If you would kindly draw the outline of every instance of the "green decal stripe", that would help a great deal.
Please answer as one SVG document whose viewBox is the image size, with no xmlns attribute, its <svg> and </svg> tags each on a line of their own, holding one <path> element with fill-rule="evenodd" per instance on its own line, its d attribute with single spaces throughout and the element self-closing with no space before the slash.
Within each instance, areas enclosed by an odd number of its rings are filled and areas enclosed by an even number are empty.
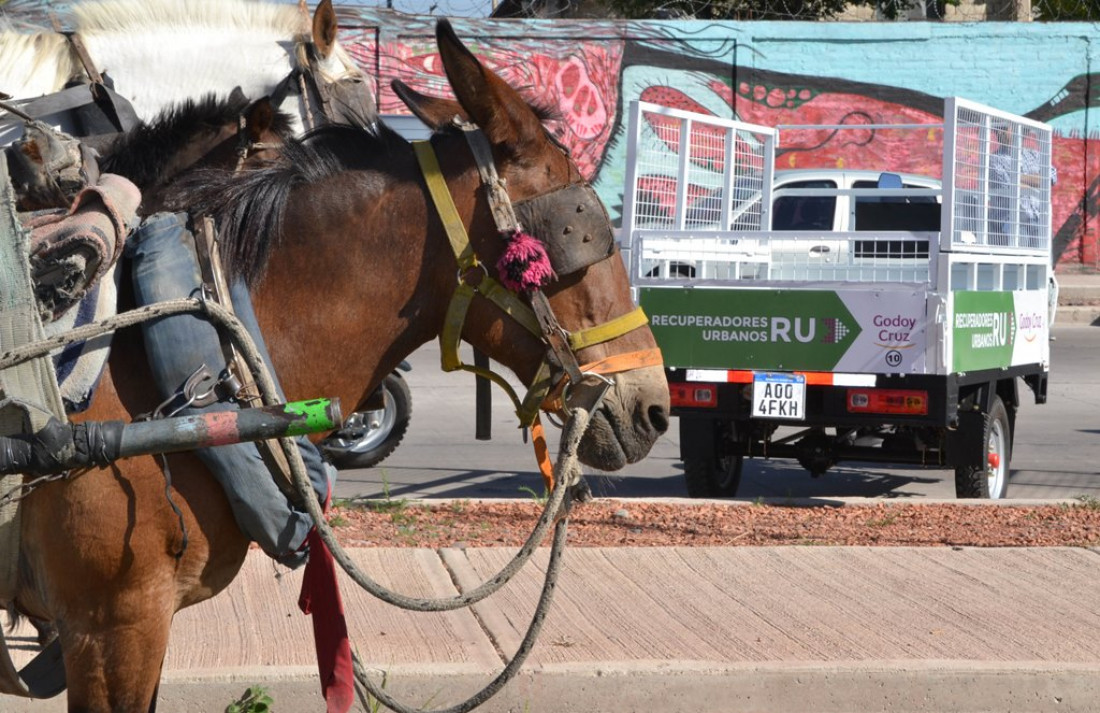
<svg viewBox="0 0 1100 713">
<path fill-rule="evenodd" d="M 829 370 L 836 365 L 862 330 L 839 296 L 833 291 L 807 290 L 733 290 L 674 288 L 641 288 L 640 303 L 650 318 L 650 324 L 667 366 L 728 369 Z"/>
<path fill-rule="evenodd" d="M 1015 316 L 1014 299 L 1012 292 L 981 292 L 961 291 L 953 294 L 954 306 L 951 328 L 953 349 L 952 366 L 953 371 L 962 372 L 1010 366 L 1017 328 Z"/>
</svg>

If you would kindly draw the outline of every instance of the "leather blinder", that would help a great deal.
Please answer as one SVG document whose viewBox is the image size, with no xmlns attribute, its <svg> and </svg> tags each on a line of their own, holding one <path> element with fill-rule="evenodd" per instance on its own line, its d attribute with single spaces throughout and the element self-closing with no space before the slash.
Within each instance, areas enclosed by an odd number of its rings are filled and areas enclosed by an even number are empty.
<svg viewBox="0 0 1100 713">
<path fill-rule="evenodd" d="M 525 229 L 544 243 L 552 267 L 559 276 L 571 274 L 613 255 L 615 244 L 610 219 L 596 192 L 586 183 L 577 183 L 514 204 L 516 216 Z"/>
</svg>

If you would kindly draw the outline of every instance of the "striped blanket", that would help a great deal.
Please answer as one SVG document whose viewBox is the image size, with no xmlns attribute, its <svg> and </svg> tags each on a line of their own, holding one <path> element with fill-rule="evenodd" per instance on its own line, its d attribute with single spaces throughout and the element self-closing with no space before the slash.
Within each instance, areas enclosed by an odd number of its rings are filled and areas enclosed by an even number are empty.
<svg viewBox="0 0 1100 713">
<path fill-rule="evenodd" d="M 110 353 L 111 334 L 107 334 L 94 339 L 71 344 L 52 354 L 58 384 L 66 412 L 70 414 L 84 411 L 90 405 L 94 390 L 103 371 Z M 75 306 L 43 326 L 47 337 L 63 334 L 75 328 L 113 316 L 117 313 L 118 266 L 117 262 L 83 297 Z"/>
</svg>

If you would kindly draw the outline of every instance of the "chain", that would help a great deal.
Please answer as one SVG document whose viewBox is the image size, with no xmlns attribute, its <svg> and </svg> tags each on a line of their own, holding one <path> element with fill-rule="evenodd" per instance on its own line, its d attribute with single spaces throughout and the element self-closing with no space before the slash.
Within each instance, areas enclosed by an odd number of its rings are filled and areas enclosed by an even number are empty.
<svg viewBox="0 0 1100 713">
<path fill-rule="evenodd" d="M 58 481 L 67 479 L 74 474 L 72 471 L 64 471 L 60 473 L 49 474 L 41 476 L 29 481 L 25 481 L 14 487 L 10 488 L 0 496 L 0 508 L 21 500 L 27 497 L 36 489 L 50 482 Z"/>
</svg>

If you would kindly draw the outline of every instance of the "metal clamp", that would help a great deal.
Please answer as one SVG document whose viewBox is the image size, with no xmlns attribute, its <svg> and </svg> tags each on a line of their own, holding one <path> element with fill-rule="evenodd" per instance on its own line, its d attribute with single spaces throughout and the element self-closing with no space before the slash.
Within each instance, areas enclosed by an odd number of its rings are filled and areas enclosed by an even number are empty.
<svg viewBox="0 0 1100 713">
<path fill-rule="evenodd" d="M 607 392 L 615 383 L 614 378 L 590 371 L 581 372 L 582 381 L 585 377 L 593 377 L 603 384 L 599 389 L 598 394 L 588 410 L 590 414 L 594 412 L 602 402 L 605 397 Z M 567 379 L 562 389 L 562 394 L 561 398 L 562 406 L 562 411 L 567 418 L 571 418 L 573 414 L 573 410 L 569 407 L 569 392 L 574 383 Z"/>
</svg>

